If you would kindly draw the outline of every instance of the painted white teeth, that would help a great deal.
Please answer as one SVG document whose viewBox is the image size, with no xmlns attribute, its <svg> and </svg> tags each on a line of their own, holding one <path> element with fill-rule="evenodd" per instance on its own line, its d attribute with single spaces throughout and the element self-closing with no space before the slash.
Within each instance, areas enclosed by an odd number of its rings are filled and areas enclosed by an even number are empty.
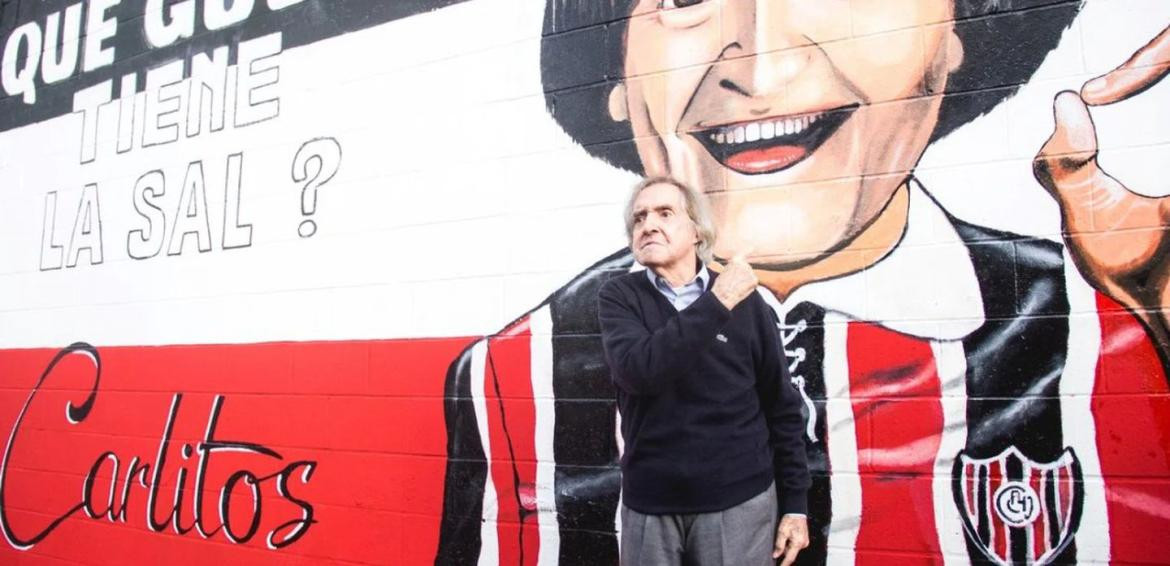
<svg viewBox="0 0 1170 566">
<path fill-rule="evenodd" d="M 745 131 L 746 141 L 751 142 L 756 141 L 760 139 L 761 131 L 760 124 L 756 123 L 753 123 L 746 126 Z"/>
<path fill-rule="evenodd" d="M 711 140 L 718 144 L 736 144 L 761 140 L 768 140 L 779 136 L 800 134 L 821 118 L 820 114 L 783 118 L 771 121 L 724 127 L 709 136 Z"/>
</svg>

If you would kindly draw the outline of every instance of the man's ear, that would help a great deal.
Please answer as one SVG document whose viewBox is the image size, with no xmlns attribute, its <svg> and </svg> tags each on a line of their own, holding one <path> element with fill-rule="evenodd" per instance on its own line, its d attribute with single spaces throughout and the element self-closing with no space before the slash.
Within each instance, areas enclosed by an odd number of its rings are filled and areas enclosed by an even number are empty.
<svg viewBox="0 0 1170 566">
<path fill-rule="evenodd" d="M 624 82 L 620 82 L 614 86 L 609 95 L 608 100 L 608 108 L 611 118 L 616 122 L 629 121 L 629 112 L 627 98 L 627 91 Z"/>
</svg>

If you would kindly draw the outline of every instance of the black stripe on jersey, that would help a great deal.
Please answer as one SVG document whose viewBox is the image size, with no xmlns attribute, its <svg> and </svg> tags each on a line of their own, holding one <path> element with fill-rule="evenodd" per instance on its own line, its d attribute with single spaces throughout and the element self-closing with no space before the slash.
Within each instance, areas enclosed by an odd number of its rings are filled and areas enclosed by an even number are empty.
<svg viewBox="0 0 1170 566">
<path fill-rule="evenodd" d="M 601 286 L 611 278 L 628 272 L 634 261 L 628 250 L 622 250 L 602 260 L 550 297 L 548 301 L 552 323 L 553 387 L 555 402 L 554 450 L 555 468 L 555 496 L 558 513 L 560 542 L 559 564 L 610 565 L 618 563 L 618 548 L 615 523 L 621 486 L 620 464 L 616 439 L 616 396 L 608 369 L 605 365 L 597 312 L 597 296 Z"/>
<path fill-rule="evenodd" d="M 1070 485 L 1071 510 L 1067 513 L 1069 518 L 1067 524 L 1062 530 L 1067 529 L 1070 549 L 1075 546 L 1075 534 L 1080 524 L 1083 511 L 1083 503 L 1084 497 L 1076 495 L 1083 492 L 1083 473 L 1080 462 L 1076 457 L 1075 451 L 1069 448 L 1072 458 L 1068 470 Z M 1070 556 L 1067 551 L 1060 556 Z M 1052 563 L 1061 563 L 1059 560 Z"/>
<path fill-rule="evenodd" d="M 805 435 L 806 454 L 812 482 L 808 494 L 808 518 L 811 544 L 798 555 L 798 564 L 825 564 L 827 560 L 828 537 L 832 519 L 831 471 L 827 448 L 828 436 L 826 405 L 826 389 L 824 381 L 824 324 L 825 310 L 814 304 L 806 302 L 797 305 L 788 312 L 784 324 L 789 330 L 781 330 L 782 335 L 793 332 L 792 328 L 804 319 L 807 329 L 798 333 L 783 349 L 790 351 L 804 350 L 805 358 L 792 373 L 793 377 L 803 377 L 805 394 L 812 400 L 816 413 L 816 424 L 813 431 L 818 441 L 814 442 Z"/>
<path fill-rule="evenodd" d="M 989 496 L 988 492 L 989 480 L 988 466 L 984 464 L 979 464 L 976 496 L 978 519 L 979 524 L 977 532 L 980 542 L 986 547 L 990 547 L 991 541 L 991 531 L 990 518 L 988 512 Z M 981 556 L 982 552 L 978 554 L 972 554 L 972 556 Z"/>
<path fill-rule="evenodd" d="M 1008 541 L 1009 555 L 1014 563 L 1022 564 L 1027 562 L 1028 544 L 1028 533 L 1031 529 L 1030 525 L 1026 527 L 1008 527 L 1009 540 Z M 1007 482 L 1024 482 L 1023 463 L 1014 453 L 1007 456 L 1005 464 Z"/>
<path fill-rule="evenodd" d="M 435 560 L 437 566 L 473 564 L 478 560 L 482 542 L 480 536 L 484 494 L 488 467 L 481 443 L 470 386 L 471 347 L 467 347 L 449 368 L 445 385 L 444 412 L 447 434 L 447 462 L 444 483 L 444 496 L 439 545 Z"/>
<path fill-rule="evenodd" d="M 983 296 L 986 323 L 963 341 L 967 360 L 968 430 L 967 451 L 974 458 L 991 458 L 1013 445 L 1031 460 L 1042 463 L 1055 461 L 1063 452 L 1059 390 L 1059 380 L 1064 368 L 1069 334 L 1067 301 L 1060 248 L 1055 243 L 1032 240 L 1000 241 L 1002 240 L 970 242 L 969 247 Z M 986 229 L 957 226 L 965 237 Z"/>
<path fill-rule="evenodd" d="M 1048 534 L 1048 547 L 1055 548 L 1059 545 L 1061 532 L 1063 524 L 1059 511 L 1064 511 L 1059 509 L 1057 502 L 1057 490 L 1058 474 L 1051 470 L 1044 472 L 1046 486 L 1044 496 L 1047 513 L 1046 519 Z"/>
<path fill-rule="evenodd" d="M 1064 449 L 1059 387 L 1066 360 L 1069 334 L 1069 307 L 1065 285 L 1063 255 L 1059 244 L 971 225 L 951 217 L 957 231 L 967 245 L 981 290 L 986 320 L 982 326 L 963 340 L 967 364 L 967 406 L 968 434 L 965 451 L 973 458 L 990 458 L 1014 445 L 1025 457 L 1039 463 L 1053 462 L 1060 457 Z M 1053 559 L 1059 563 L 1075 562 L 1075 546 L 1071 545 Z M 969 557 L 979 557 L 982 553 L 968 540 Z"/>
</svg>

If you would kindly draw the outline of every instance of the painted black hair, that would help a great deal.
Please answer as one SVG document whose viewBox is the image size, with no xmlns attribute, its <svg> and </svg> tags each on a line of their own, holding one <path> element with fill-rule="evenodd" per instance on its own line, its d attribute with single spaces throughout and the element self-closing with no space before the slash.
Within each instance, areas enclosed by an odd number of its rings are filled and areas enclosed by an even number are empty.
<svg viewBox="0 0 1170 566">
<path fill-rule="evenodd" d="M 643 169 L 631 139 L 633 135 L 628 122 L 613 122 L 608 113 L 608 95 L 615 84 L 623 78 L 624 40 L 628 19 L 637 0 L 547 0 L 541 51 L 541 69 L 547 107 L 559 125 L 591 154 L 616 166 L 641 174 Z M 950 76 L 932 141 L 940 139 L 964 124 L 984 114 L 1017 92 L 1019 86 L 1027 82 L 1081 10 L 1082 0 L 955 0 L 955 32 L 964 47 L 964 58 L 960 67 Z"/>
</svg>

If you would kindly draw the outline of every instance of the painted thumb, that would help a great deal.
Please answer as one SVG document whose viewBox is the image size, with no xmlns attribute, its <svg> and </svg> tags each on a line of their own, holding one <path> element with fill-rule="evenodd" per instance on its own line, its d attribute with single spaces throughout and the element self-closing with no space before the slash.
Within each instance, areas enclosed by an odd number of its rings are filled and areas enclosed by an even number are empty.
<svg viewBox="0 0 1170 566">
<path fill-rule="evenodd" d="M 1054 101 L 1055 128 L 1052 135 L 1040 150 L 1033 164 L 1034 173 L 1038 181 L 1058 199 L 1077 198 L 1080 197 L 1066 194 L 1072 187 L 1082 185 L 1078 182 L 1089 171 L 1084 167 L 1092 161 L 1097 149 L 1095 127 L 1087 106 L 1078 94 L 1072 91 L 1063 91 L 1057 95 Z"/>
</svg>

